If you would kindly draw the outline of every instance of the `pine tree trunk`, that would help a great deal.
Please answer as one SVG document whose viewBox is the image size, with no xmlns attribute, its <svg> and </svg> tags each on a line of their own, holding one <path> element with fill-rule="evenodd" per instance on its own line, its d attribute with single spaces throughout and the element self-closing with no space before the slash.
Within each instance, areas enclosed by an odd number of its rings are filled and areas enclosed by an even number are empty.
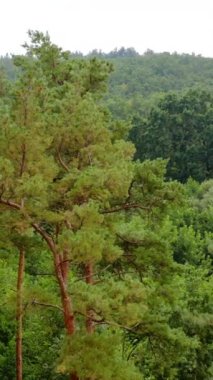
<svg viewBox="0 0 213 380">
<path fill-rule="evenodd" d="M 59 286 L 60 290 L 61 300 L 63 309 L 64 317 L 64 321 L 65 325 L 68 335 L 72 335 L 75 331 L 74 315 L 73 312 L 71 300 L 70 296 L 67 289 L 67 272 L 65 276 L 63 274 L 63 264 L 62 260 L 60 256 L 57 252 L 54 252 L 54 257 L 55 271 Z"/>
<path fill-rule="evenodd" d="M 16 333 L 16 379 L 18 380 L 22 380 L 23 378 L 23 361 L 22 346 L 23 324 L 23 281 L 24 277 L 25 259 L 25 253 L 23 249 L 20 249 L 19 256 L 18 276 L 17 283 L 17 296 L 16 317 L 17 326 Z"/>
<path fill-rule="evenodd" d="M 67 333 L 70 336 L 74 334 L 75 330 L 75 323 L 74 316 L 71 299 L 67 289 L 68 269 L 68 262 L 65 263 L 64 260 L 67 260 L 67 256 L 66 254 L 62 255 L 62 256 L 55 252 L 54 253 L 54 260 L 56 276 L 57 278 L 60 290 L 62 306 L 63 306 L 64 320 L 65 325 Z M 79 378 L 76 374 L 72 373 L 71 375 L 70 373 L 70 380 L 79 380 Z"/>
<path fill-rule="evenodd" d="M 65 326 L 68 335 L 72 335 L 75 330 L 74 315 L 72 308 L 72 305 L 70 296 L 68 292 L 67 287 L 68 270 L 67 251 L 61 255 L 58 251 L 55 244 L 54 240 L 36 223 L 32 223 L 34 229 L 44 238 L 48 245 L 53 255 L 53 259 L 54 263 L 55 273 L 58 283 L 60 291 L 62 307 L 63 307 L 64 318 Z M 64 259 L 65 256 L 65 261 Z"/>
<path fill-rule="evenodd" d="M 63 255 L 61 257 L 61 263 L 62 261 L 61 266 L 62 272 L 65 283 L 67 284 L 69 269 L 69 265 L 68 254 L 67 250 L 64 250 Z"/>
<path fill-rule="evenodd" d="M 70 380 L 79 380 L 79 377 L 75 374 L 71 374 L 70 376 Z"/>
<path fill-rule="evenodd" d="M 90 334 L 92 334 L 94 331 L 93 310 L 87 310 L 86 327 L 87 332 Z M 93 285 L 93 265 L 94 264 L 90 263 L 85 266 L 85 275 L 86 283 L 88 284 Z"/>
<path fill-rule="evenodd" d="M 75 322 L 73 310 L 72 305 L 71 298 L 68 292 L 67 285 L 69 265 L 67 252 L 65 252 L 61 255 L 58 251 L 52 238 L 46 234 L 46 232 L 40 228 L 39 224 L 34 223 L 33 226 L 38 233 L 45 239 L 53 255 L 55 273 L 59 287 L 60 291 L 61 301 L 63 309 L 64 318 L 64 322 L 68 337 L 69 336 L 73 335 L 75 331 Z M 79 380 L 79 377 L 73 372 L 70 376 L 70 380 Z"/>
</svg>

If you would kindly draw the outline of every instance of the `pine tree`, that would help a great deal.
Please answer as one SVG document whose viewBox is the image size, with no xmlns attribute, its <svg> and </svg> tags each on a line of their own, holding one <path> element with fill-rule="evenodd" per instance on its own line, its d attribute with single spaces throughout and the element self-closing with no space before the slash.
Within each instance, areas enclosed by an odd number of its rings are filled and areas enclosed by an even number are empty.
<svg viewBox="0 0 213 380">
<path fill-rule="evenodd" d="M 74 62 L 70 61 L 67 55 L 49 41 L 49 37 L 36 32 L 30 34 L 33 45 L 27 46 L 27 57 L 16 57 L 16 63 L 21 69 L 20 77 L 12 89 L 10 102 L 2 108 L 1 129 L 1 210 L 15 218 L 19 232 L 29 234 L 33 230 L 40 235 L 52 253 L 56 277 L 59 287 L 66 331 L 68 336 L 72 336 L 74 346 L 78 347 L 78 335 L 75 328 L 78 322 L 82 332 L 79 337 L 82 347 L 80 354 L 84 356 L 84 339 L 86 345 L 87 335 L 92 335 L 91 339 L 96 341 L 101 331 L 95 334 L 95 323 L 120 327 L 121 320 L 115 322 L 112 314 L 107 322 L 102 312 L 94 309 L 95 282 L 96 273 L 102 270 L 102 265 L 108 265 L 122 255 L 122 250 L 119 246 L 114 231 L 117 219 L 104 214 L 104 210 L 109 209 L 113 202 L 120 203 L 127 197 L 132 174 L 132 165 L 131 160 L 134 150 L 130 143 L 113 139 L 113 123 L 108 115 L 97 102 L 104 85 L 107 74 L 111 69 L 109 65 L 93 59 L 89 62 L 80 61 Z M 83 278 L 81 282 L 85 287 L 85 299 L 78 299 L 79 293 L 71 297 L 70 263 L 75 274 Z M 85 377 L 89 378 L 93 376 L 89 368 L 79 367 L 74 362 L 74 367 L 67 365 L 65 371 L 70 371 L 72 379 L 77 379 L 86 371 Z M 99 338 L 104 342 L 101 357 L 105 357 L 105 346 L 114 340 L 113 334 L 103 332 Z M 123 378 L 124 372 L 114 374 L 111 368 L 113 378 Z M 97 292 L 106 296 L 106 290 L 97 288 Z M 126 314 L 124 319 L 127 327 L 134 319 L 129 322 Z M 111 304 L 109 299 L 106 306 L 109 314 Z M 115 361 L 120 353 L 115 350 Z M 122 303 L 122 286 L 119 290 Z M 86 332 L 82 323 L 85 319 Z M 132 369 L 137 379 L 137 373 Z M 129 291 L 125 288 L 124 294 Z M 101 378 L 100 372 L 96 375 Z"/>
</svg>

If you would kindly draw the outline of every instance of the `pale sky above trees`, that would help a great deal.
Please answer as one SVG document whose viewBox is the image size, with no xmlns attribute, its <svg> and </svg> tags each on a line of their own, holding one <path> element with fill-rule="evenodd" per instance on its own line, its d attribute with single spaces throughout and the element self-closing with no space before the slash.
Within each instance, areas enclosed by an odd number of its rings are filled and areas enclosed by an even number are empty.
<svg viewBox="0 0 213 380">
<path fill-rule="evenodd" d="M 31 29 L 49 32 L 52 40 L 65 49 L 72 51 L 80 51 L 86 53 L 94 49 L 100 49 L 107 52 L 117 47 L 133 47 L 141 53 L 149 49 L 159 52 L 165 51 L 183 53 L 193 53 L 213 57 L 213 45 L 212 41 L 213 33 L 213 0 L 81 0 L 8 0 L 1 3 L 0 42 L 0 56 L 9 53 L 18 53 L 22 52 L 20 45 L 27 40 L 27 30 Z"/>
</svg>

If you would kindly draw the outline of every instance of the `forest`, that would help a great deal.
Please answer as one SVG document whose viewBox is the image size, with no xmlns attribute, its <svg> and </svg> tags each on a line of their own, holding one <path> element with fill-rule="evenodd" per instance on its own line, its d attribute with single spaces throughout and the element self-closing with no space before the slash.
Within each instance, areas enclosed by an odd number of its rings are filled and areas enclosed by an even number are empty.
<svg viewBox="0 0 213 380">
<path fill-rule="evenodd" d="M 95 50 L 86 56 L 78 52 L 64 51 L 52 42 L 49 35 L 36 31 L 29 31 L 29 43 L 24 43 L 25 55 L 0 57 L 0 380 L 213 380 L 213 291 L 212 270 L 213 248 L 213 59 L 187 54 L 155 53 L 149 49 L 141 56 L 132 48 L 115 49 L 108 54 Z"/>
</svg>

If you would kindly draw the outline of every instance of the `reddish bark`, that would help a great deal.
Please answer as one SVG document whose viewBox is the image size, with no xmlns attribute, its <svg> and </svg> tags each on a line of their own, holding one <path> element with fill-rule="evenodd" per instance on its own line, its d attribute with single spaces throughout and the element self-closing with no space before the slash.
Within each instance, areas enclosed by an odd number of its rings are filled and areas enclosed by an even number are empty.
<svg viewBox="0 0 213 380">
<path fill-rule="evenodd" d="M 75 331 L 75 327 L 74 314 L 72 308 L 71 298 L 70 297 L 67 288 L 67 281 L 68 267 L 66 267 L 67 270 L 64 278 L 62 271 L 60 255 L 57 250 L 54 240 L 50 237 L 46 231 L 41 228 L 38 223 L 32 223 L 32 227 L 39 233 L 46 242 L 52 253 L 53 254 L 55 270 L 56 277 L 59 285 L 61 297 L 62 304 L 64 313 L 64 320 L 66 329 L 68 335 L 72 335 Z M 22 334 L 23 312 L 22 302 L 23 298 L 22 292 L 23 286 L 24 269 L 25 261 L 25 254 L 24 250 L 20 250 L 20 256 L 18 273 L 17 290 L 17 310 L 16 314 L 17 324 L 16 347 L 16 356 L 17 380 L 22 380 L 23 374 L 22 347 Z M 0 204 L 14 208 L 20 210 L 22 206 L 9 200 L 4 200 L 0 197 Z M 70 375 L 70 380 L 79 380 L 78 375 L 74 373 Z"/>
<path fill-rule="evenodd" d="M 64 321 L 67 332 L 67 333 L 70 337 L 75 331 L 75 325 L 74 314 L 73 312 L 71 299 L 68 292 L 67 287 L 67 280 L 68 272 L 69 268 L 67 259 L 67 253 L 64 253 L 62 256 L 55 251 L 53 253 L 55 267 L 55 271 L 59 286 L 60 290 L 61 298 L 63 309 L 64 317 Z M 76 373 L 72 373 L 71 375 L 70 373 L 70 380 L 79 380 L 79 378 Z"/>
<path fill-rule="evenodd" d="M 86 327 L 87 332 L 90 334 L 92 334 L 94 331 L 93 310 L 87 310 Z M 87 263 L 85 267 L 85 275 L 86 283 L 92 285 L 93 285 L 93 264 L 91 263 Z"/>
<path fill-rule="evenodd" d="M 75 374 L 71 374 L 70 376 L 70 380 L 79 380 L 79 377 Z"/>
<path fill-rule="evenodd" d="M 65 325 L 68 335 L 72 335 L 75 331 L 74 315 L 72 307 L 71 299 L 68 292 L 67 287 L 67 278 L 64 278 L 62 269 L 63 265 L 60 255 L 55 251 L 54 250 L 53 255 L 54 259 L 55 271 L 59 286 L 60 290 L 61 300 L 63 308 Z"/>
<path fill-rule="evenodd" d="M 25 253 L 23 249 L 20 249 L 19 256 L 18 274 L 17 283 L 17 295 L 16 316 L 17 327 L 16 334 L 16 379 L 18 380 L 22 380 L 23 376 L 23 356 L 22 351 L 23 319 L 23 281 L 24 277 L 25 261 Z"/>
<path fill-rule="evenodd" d="M 55 272 L 59 287 L 60 291 L 62 307 L 63 307 L 64 319 L 65 327 L 68 335 L 71 336 L 75 331 L 75 323 L 74 316 L 71 299 L 67 287 L 67 279 L 69 266 L 67 265 L 65 266 L 63 265 L 65 261 L 63 257 L 57 250 L 54 240 L 37 224 L 33 223 L 32 225 L 39 234 L 44 238 L 52 253 L 54 262 Z M 79 377 L 73 372 L 70 376 L 70 380 L 79 380 Z"/>
<path fill-rule="evenodd" d="M 63 255 L 62 255 L 58 252 L 54 241 L 37 223 L 33 223 L 32 225 L 37 232 L 44 238 L 51 251 L 53 255 L 54 264 L 56 277 L 57 279 L 60 291 L 62 305 L 63 309 L 64 317 L 65 327 L 69 336 L 73 334 L 75 330 L 74 315 L 72 308 L 72 304 L 70 296 L 67 289 L 67 276 L 64 277 L 62 268 L 63 266 Z"/>
<path fill-rule="evenodd" d="M 67 283 L 69 270 L 69 265 L 68 254 L 67 250 L 64 250 L 63 255 L 61 257 L 61 267 L 63 276 L 65 283 Z"/>
</svg>

